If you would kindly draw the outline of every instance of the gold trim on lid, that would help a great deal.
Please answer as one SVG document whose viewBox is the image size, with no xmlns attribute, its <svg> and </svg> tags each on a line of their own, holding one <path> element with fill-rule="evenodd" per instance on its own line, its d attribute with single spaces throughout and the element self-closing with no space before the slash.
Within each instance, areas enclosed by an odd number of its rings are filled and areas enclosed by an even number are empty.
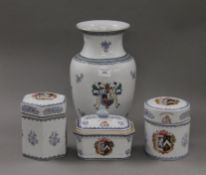
<svg viewBox="0 0 206 175">
<path fill-rule="evenodd" d="M 85 129 L 77 127 L 76 128 L 74 132 L 74 134 L 83 135 L 83 136 L 96 135 L 114 135 L 125 136 L 130 135 L 135 133 L 135 130 L 133 122 L 130 121 L 129 123 L 129 127 L 125 129 L 98 129 L 100 128 L 96 129 L 97 128 L 89 129 Z"/>
</svg>

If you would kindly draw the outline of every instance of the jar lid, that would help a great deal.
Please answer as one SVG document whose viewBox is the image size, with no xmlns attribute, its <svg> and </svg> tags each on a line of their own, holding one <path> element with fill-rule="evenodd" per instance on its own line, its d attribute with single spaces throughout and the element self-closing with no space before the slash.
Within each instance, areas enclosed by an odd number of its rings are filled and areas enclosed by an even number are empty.
<svg viewBox="0 0 206 175">
<path fill-rule="evenodd" d="M 77 125 L 75 133 L 82 135 L 98 135 L 102 134 L 117 135 L 128 135 L 133 133 L 134 132 L 134 128 L 133 123 L 124 117 L 122 116 L 117 115 L 113 115 L 109 114 L 106 110 L 100 110 L 96 113 L 98 114 L 85 115 L 87 116 L 82 117 L 77 121 Z"/>
<path fill-rule="evenodd" d="M 25 95 L 22 101 L 21 106 L 21 112 L 24 114 L 26 114 L 38 116 L 44 116 L 61 114 L 66 112 L 66 99 L 64 95 L 52 92 L 44 91 L 46 92 L 38 92 L 32 93 Z"/>
<path fill-rule="evenodd" d="M 175 124 L 179 124 L 183 122 L 184 123 L 190 121 L 190 104 L 186 101 L 180 98 L 168 96 L 161 96 L 159 97 L 151 98 L 144 103 L 144 118 L 149 121 L 166 125 Z"/>
</svg>

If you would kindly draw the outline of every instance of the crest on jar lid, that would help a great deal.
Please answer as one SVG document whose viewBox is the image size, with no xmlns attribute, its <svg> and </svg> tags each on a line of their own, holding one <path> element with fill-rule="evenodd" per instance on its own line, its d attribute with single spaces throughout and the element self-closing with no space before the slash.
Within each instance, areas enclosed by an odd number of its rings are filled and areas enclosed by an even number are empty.
<svg viewBox="0 0 206 175">
<path fill-rule="evenodd" d="M 34 99 L 39 100 L 53 100 L 58 97 L 57 96 L 55 93 L 51 92 L 36 92 L 38 93 L 34 93 L 32 96 Z"/>
<path fill-rule="evenodd" d="M 52 92 L 44 91 L 46 92 L 37 92 L 25 95 L 22 101 L 21 106 L 21 112 L 24 114 L 34 115 L 39 117 L 46 116 L 61 114 L 65 113 L 66 111 L 66 100 L 64 95 Z"/>
<path fill-rule="evenodd" d="M 156 97 L 148 100 L 148 101 L 145 102 L 145 106 L 147 106 L 153 108 L 165 110 L 180 110 L 185 108 L 189 108 L 190 106 L 188 102 L 182 99 L 176 97 L 164 96 L 159 96 L 161 97 Z"/>
<path fill-rule="evenodd" d="M 148 121 L 158 124 L 165 125 L 174 125 L 183 123 L 191 121 L 190 120 L 190 104 L 186 101 L 182 99 L 176 97 L 164 96 L 159 96 L 161 97 L 157 97 L 147 100 L 144 104 L 144 118 Z"/>
</svg>

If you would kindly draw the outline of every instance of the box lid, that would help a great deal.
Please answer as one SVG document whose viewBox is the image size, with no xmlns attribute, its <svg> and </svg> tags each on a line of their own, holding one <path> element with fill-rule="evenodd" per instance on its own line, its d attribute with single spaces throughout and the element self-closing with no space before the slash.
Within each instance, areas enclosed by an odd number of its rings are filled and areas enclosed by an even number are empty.
<svg viewBox="0 0 206 175">
<path fill-rule="evenodd" d="M 100 109 L 97 113 L 97 114 L 86 115 L 86 116 L 80 118 L 77 122 L 77 126 L 75 132 L 76 134 L 85 135 L 128 135 L 134 133 L 135 130 L 134 127 L 133 123 L 124 117 L 122 116 L 116 115 L 112 115 L 108 113 L 105 109 Z"/>
<path fill-rule="evenodd" d="M 25 95 L 22 101 L 21 106 L 21 111 L 23 114 L 27 114 L 32 115 L 44 117 L 43 116 L 55 115 L 62 114 L 66 112 L 66 99 L 64 95 L 52 92 L 44 91 L 46 92 L 38 92 L 32 93 Z"/>
<path fill-rule="evenodd" d="M 190 104 L 186 101 L 180 98 L 167 96 L 161 96 L 159 97 L 151 98 L 144 103 L 144 118 L 149 121 L 166 125 L 175 124 L 179 124 L 184 123 L 190 121 L 191 117 L 190 116 Z"/>
</svg>

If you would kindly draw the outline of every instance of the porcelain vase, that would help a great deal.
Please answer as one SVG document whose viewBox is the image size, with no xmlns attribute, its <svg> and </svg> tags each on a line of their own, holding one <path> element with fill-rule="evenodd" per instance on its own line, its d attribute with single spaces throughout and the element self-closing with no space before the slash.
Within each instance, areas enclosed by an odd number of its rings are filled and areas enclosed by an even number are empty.
<svg viewBox="0 0 206 175">
<path fill-rule="evenodd" d="M 136 69 L 135 59 L 125 51 L 123 47 L 123 32 L 131 26 L 128 23 L 119 21 L 103 20 L 93 20 L 91 21 L 85 21 L 77 24 L 77 28 L 83 32 L 84 43 L 81 52 L 74 56 L 70 65 L 70 77 L 73 100 L 76 112 L 79 117 L 84 115 L 96 113 L 100 106 L 104 106 L 108 111 L 109 113 L 118 115 L 127 116 L 131 107 L 135 91 Z"/>
</svg>

